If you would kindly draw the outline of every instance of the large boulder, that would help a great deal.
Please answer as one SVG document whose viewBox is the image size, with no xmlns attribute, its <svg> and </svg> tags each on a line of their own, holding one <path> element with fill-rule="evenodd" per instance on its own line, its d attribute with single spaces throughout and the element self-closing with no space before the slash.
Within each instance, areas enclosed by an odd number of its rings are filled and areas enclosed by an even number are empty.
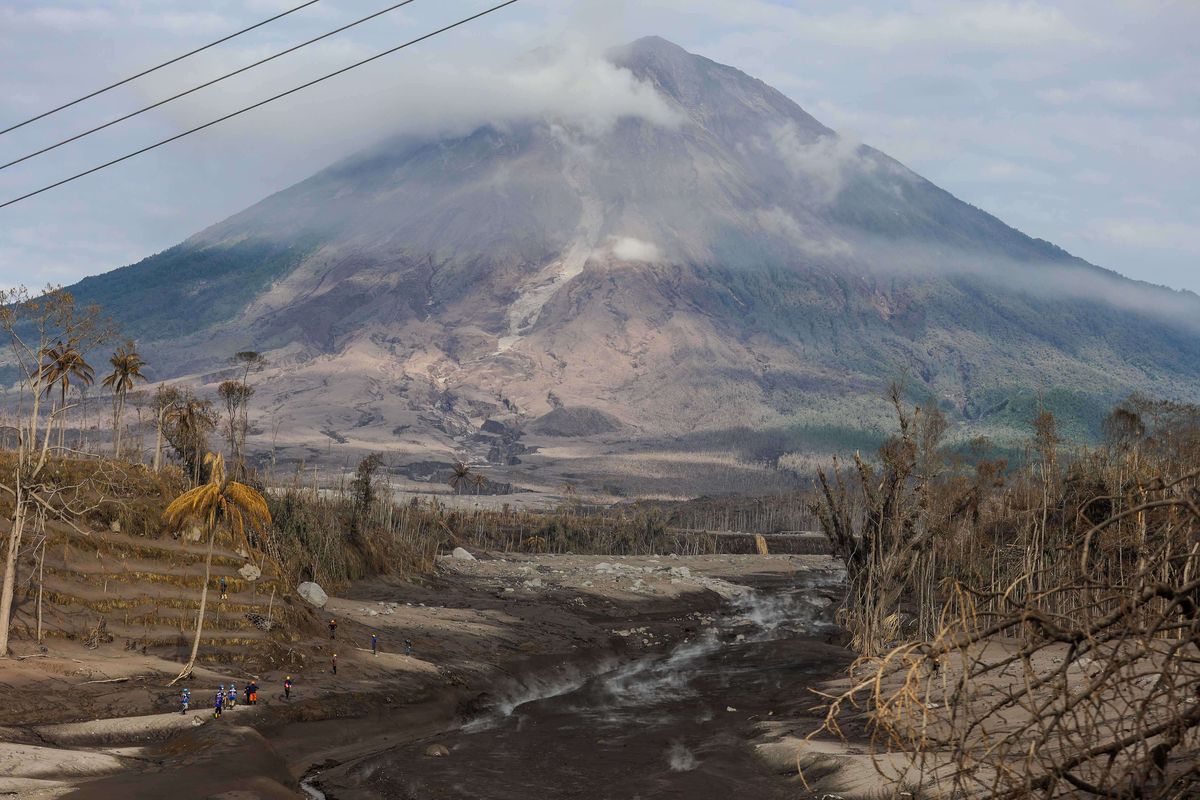
<svg viewBox="0 0 1200 800">
<path fill-rule="evenodd" d="M 465 549 L 461 547 L 457 547 L 451 552 L 451 557 L 457 560 L 472 561 L 476 560 L 475 556 Z"/>
<path fill-rule="evenodd" d="M 261 569 L 257 566 L 251 563 L 245 563 L 238 571 L 242 578 L 249 582 L 255 582 L 261 575 Z"/>
<path fill-rule="evenodd" d="M 328 603 L 328 596 L 320 586 L 312 582 L 303 582 L 297 588 L 297 592 L 305 601 L 318 608 L 322 608 Z"/>
<path fill-rule="evenodd" d="M 449 749 L 443 744 L 435 743 L 427 746 L 423 751 L 425 756 L 437 758 L 446 757 L 450 755 Z"/>
</svg>

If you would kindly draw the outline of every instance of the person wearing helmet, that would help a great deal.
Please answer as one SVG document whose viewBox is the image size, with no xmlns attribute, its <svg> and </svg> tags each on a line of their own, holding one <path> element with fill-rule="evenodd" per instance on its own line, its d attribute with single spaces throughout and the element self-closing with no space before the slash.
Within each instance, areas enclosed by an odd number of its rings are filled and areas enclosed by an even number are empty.
<svg viewBox="0 0 1200 800">
<path fill-rule="evenodd" d="M 180 695 L 181 715 L 185 715 L 189 709 L 190 703 L 190 690 L 186 687 L 181 691 Z"/>
<path fill-rule="evenodd" d="M 284 689 L 285 699 L 290 700 L 290 693 L 293 685 L 292 681 L 292 677 L 290 675 L 285 678 L 284 685 Z"/>
<path fill-rule="evenodd" d="M 219 719 L 222 715 L 224 700 L 224 685 L 222 684 L 216 693 L 214 700 L 214 704 L 213 717 Z"/>
<path fill-rule="evenodd" d="M 231 683 L 227 691 L 227 701 L 226 705 L 231 708 L 237 706 L 237 693 L 236 684 Z"/>
</svg>

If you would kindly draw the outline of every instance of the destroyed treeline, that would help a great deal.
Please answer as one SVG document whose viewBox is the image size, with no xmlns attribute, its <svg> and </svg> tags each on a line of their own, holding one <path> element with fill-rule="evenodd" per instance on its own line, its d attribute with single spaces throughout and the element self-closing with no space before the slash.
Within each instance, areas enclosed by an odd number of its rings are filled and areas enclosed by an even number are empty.
<svg viewBox="0 0 1200 800">
<path fill-rule="evenodd" d="M 265 547 L 290 577 L 336 585 L 373 574 L 392 574 L 413 578 L 433 572 L 436 556 L 460 545 L 507 553 L 560 553 L 619 555 L 678 553 L 682 555 L 717 552 L 717 537 L 677 533 L 668 527 L 666 517 L 660 510 L 629 508 L 583 514 L 568 510 L 545 512 L 452 508 L 433 499 L 397 503 L 381 482 L 352 482 L 343 488 L 324 490 L 297 482 L 267 494 L 274 524 Z"/>
<path fill-rule="evenodd" d="M 935 797 L 1110 797 L 1177 798 L 1200 796 L 1200 408 L 1133 397 L 1109 415 L 1104 446 L 1081 454 L 1064 452 L 1048 413 L 1034 420 L 1028 462 L 1017 470 L 981 457 L 971 465 L 953 465 L 938 445 L 940 423 L 898 402 L 902 432 L 885 446 L 876 466 L 863 461 L 821 477 L 823 498 L 815 510 L 849 573 L 851 593 L 842 618 L 861 653 L 851 690 L 830 702 L 829 729 L 864 711 L 888 782 Z"/>
</svg>

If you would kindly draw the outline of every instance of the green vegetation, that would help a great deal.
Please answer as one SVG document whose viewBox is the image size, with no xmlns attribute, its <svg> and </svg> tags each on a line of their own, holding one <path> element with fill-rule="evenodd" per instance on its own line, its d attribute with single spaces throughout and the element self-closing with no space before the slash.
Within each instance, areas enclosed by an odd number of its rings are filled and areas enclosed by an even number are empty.
<svg viewBox="0 0 1200 800">
<path fill-rule="evenodd" d="M 286 241 L 242 239 L 227 243 L 204 244 L 191 240 L 131 265 L 100 276 L 84 279 L 72 289 L 80 302 L 99 304 L 119 322 L 128 335 L 141 339 L 163 340 L 183 336 L 210 325 L 231 319 L 273 281 L 291 271 L 320 245 L 317 237 L 309 235 Z"/>
</svg>

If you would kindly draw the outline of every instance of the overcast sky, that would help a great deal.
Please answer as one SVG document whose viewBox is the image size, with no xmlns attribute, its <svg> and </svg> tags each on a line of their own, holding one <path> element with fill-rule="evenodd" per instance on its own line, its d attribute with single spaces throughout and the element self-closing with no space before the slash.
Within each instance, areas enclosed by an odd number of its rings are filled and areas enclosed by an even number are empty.
<svg viewBox="0 0 1200 800">
<path fill-rule="evenodd" d="M 469 104 L 490 108 L 510 98 L 465 88 L 536 47 L 565 41 L 595 49 L 655 33 L 773 84 L 827 125 L 886 152 L 944 188 L 1033 236 L 1049 239 L 1088 260 L 1139 279 L 1200 292 L 1200 22 L 1200 3 L 1193 0 L 1064 0 L 1060 2 L 989 2 L 985 0 L 902 0 L 850 3 L 753 0 L 523 0 L 515 6 L 269 107 L 0 212 L 0 285 L 66 283 L 138 260 L 167 247 L 395 129 L 436 130 Z M 296 0 L 0 0 L 0 128 L 300 2 Z M 410 6 L 253 73 L 0 173 L 1 202 L 488 7 L 497 0 L 417 0 Z M 391 4 L 395 0 L 325 0 L 206 54 L 0 139 L 0 163 Z"/>
</svg>

